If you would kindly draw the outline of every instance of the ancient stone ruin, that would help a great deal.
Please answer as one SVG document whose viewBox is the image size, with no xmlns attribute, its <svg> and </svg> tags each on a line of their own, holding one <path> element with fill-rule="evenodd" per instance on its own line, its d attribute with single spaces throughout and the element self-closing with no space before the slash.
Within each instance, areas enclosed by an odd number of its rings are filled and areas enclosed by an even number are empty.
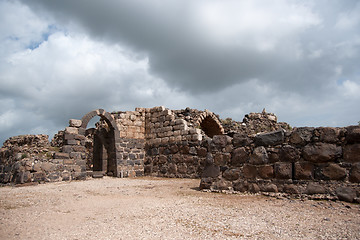
<svg viewBox="0 0 360 240">
<path fill-rule="evenodd" d="M 229 191 L 275 193 L 279 192 L 296 195 L 327 196 L 331 199 L 337 199 L 353 202 L 360 202 L 360 126 L 352 126 L 340 128 L 321 127 L 317 128 L 305 127 L 292 129 L 288 124 L 279 122 L 274 114 L 265 112 L 247 114 L 241 123 L 230 119 L 220 120 L 217 115 L 207 110 L 201 111 L 193 109 L 171 110 L 161 106 L 152 108 L 137 108 L 133 111 L 110 113 L 100 109 L 87 113 L 81 120 L 71 119 L 68 127 L 57 133 L 50 143 L 47 135 L 28 135 L 12 137 L 5 141 L 0 151 L 0 183 L 20 183 L 81 180 L 87 177 L 101 177 L 105 175 L 119 177 L 153 176 L 179 178 L 201 178 L 200 188 L 215 191 Z M 94 128 L 87 129 L 88 122 L 96 116 L 100 116 L 100 120 Z"/>
</svg>

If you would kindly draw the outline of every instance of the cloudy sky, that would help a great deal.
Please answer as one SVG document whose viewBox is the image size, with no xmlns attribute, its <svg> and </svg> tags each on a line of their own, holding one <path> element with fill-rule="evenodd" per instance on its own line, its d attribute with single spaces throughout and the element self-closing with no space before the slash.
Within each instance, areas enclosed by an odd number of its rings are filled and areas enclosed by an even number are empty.
<svg viewBox="0 0 360 240">
<path fill-rule="evenodd" d="M 69 118 L 80 118 L 92 109 L 103 108 L 108 111 L 123 110 L 132 110 L 136 107 L 150 107 L 163 105 L 171 109 L 182 109 L 187 107 L 210 110 L 225 118 L 230 117 L 239 122 L 248 112 L 261 112 L 264 107 L 267 111 L 276 113 L 279 120 L 287 122 L 294 126 L 344 126 L 358 124 L 360 117 L 360 0 L 319 0 L 315 1 L 297 0 L 166 0 L 101 0 L 0 0 L 0 143 L 13 135 L 44 133 L 51 135 L 67 126 Z"/>
</svg>

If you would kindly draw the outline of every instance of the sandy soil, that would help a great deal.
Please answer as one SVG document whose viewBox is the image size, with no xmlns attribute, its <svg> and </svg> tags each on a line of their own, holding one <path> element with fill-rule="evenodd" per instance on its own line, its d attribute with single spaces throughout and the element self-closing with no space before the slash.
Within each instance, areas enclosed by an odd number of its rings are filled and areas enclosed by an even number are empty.
<svg viewBox="0 0 360 240">
<path fill-rule="evenodd" d="M 103 179 L 91 179 L 86 181 L 53 183 L 22 187 L 0 187 L 0 239 L 360 239 L 360 205 L 337 202 L 285 199 L 279 199 L 258 195 L 231 195 L 198 191 L 199 180 L 183 179 L 163 179 L 151 178 L 121 179 L 107 177 Z"/>
</svg>

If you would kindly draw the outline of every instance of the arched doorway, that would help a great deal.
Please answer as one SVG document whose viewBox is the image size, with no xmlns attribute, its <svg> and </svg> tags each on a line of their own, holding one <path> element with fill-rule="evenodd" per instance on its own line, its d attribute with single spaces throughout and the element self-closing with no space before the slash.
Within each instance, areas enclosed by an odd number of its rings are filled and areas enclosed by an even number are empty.
<svg viewBox="0 0 360 240">
<path fill-rule="evenodd" d="M 207 111 L 204 111 L 199 117 L 198 121 L 198 125 L 204 132 L 207 136 L 211 138 L 216 135 L 220 135 L 224 134 L 224 130 L 220 122 L 216 116 L 216 115 L 211 112 Z"/>
<path fill-rule="evenodd" d="M 105 174 L 112 176 L 117 176 L 117 161 L 119 158 L 117 148 L 116 150 L 117 143 L 119 140 L 119 132 L 115 120 L 111 114 L 102 109 L 98 109 L 90 112 L 85 115 L 82 119 L 82 123 L 81 128 L 85 134 L 87 126 L 90 120 L 96 116 L 100 116 L 100 120 L 97 124 L 97 128 L 93 131 L 93 142 L 92 165 L 92 171 L 97 172 L 102 172 Z"/>
</svg>

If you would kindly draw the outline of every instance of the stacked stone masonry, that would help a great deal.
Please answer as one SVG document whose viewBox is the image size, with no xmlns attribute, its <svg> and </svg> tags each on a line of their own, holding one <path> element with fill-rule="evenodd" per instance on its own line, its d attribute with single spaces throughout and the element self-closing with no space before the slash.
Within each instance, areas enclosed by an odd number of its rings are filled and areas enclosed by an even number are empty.
<svg viewBox="0 0 360 240">
<path fill-rule="evenodd" d="M 279 192 L 298 195 L 327 196 L 351 202 L 359 202 L 360 188 L 360 126 L 352 126 L 341 128 L 330 128 L 326 127 L 314 128 L 305 127 L 292 129 L 287 123 L 278 123 L 274 114 L 264 112 L 247 114 L 242 122 L 236 122 L 230 119 L 220 120 L 218 116 L 208 110 L 202 111 L 188 108 L 181 110 L 171 110 L 161 106 L 152 108 L 137 108 L 133 111 L 107 113 L 103 108 L 90 112 L 81 119 L 70 119 L 68 127 L 56 134 L 50 144 L 46 135 L 27 135 L 9 138 L 0 150 L 0 183 L 12 183 L 81 180 L 88 176 L 99 177 L 106 175 L 118 177 L 134 177 L 143 175 L 184 178 L 201 178 L 200 188 L 215 191 L 229 190 L 234 191 L 275 193 Z M 100 116 L 100 120 L 93 129 L 87 128 L 89 121 L 96 116 Z"/>
</svg>

